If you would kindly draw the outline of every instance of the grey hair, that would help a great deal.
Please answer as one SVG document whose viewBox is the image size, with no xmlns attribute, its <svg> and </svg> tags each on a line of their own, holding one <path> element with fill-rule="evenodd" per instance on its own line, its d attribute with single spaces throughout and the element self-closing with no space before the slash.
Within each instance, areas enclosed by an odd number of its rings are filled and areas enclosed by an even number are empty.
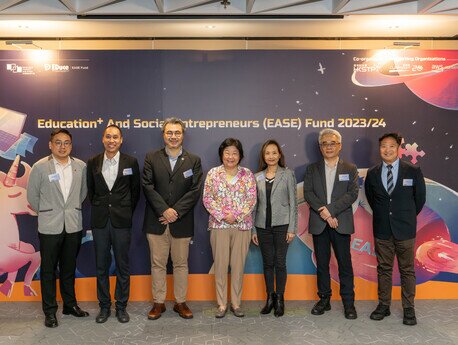
<svg viewBox="0 0 458 345">
<path fill-rule="evenodd" d="M 166 118 L 163 123 L 162 128 L 162 132 L 164 133 L 166 125 L 171 124 L 179 124 L 182 128 L 183 134 L 186 130 L 186 126 L 184 122 L 180 119 L 175 117 L 170 117 L 172 118 Z"/>
<path fill-rule="evenodd" d="M 337 138 L 339 143 L 342 143 L 342 137 L 340 133 L 336 130 L 334 129 L 326 128 L 322 130 L 321 130 L 319 134 L 318 142 L 321 143 L 321 140 L 324 135 L 335 135 Z"/>
</svg>

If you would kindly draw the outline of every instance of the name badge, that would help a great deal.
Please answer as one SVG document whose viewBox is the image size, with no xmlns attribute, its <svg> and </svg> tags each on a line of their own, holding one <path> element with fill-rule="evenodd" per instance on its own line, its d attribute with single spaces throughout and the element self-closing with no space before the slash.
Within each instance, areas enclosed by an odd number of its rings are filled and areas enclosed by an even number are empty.
<svg viewBox="0 0 458 345">
<path fill-rule="evenodd" d="M 52 174 L 48 175 L 48 177 L 50 182 L 56 182 L 60 180 L 60 175 L 57 173 Z"/>
<path fill-rule="evenodd" d="M 339 174 L 339 181 L 349 181 L 349 174 Z"/>
<path fill-rule="evenodd" d="M 125 168 L 123 171 L 123 176 L 132 175 L 133 173 L 132 168 Z"/>
<path fill-rule="evenodd" d="M 192 169 L 189 169 L 184 172 L 183 173 L 184 178 L 187 178 L 193 176 L 193 172 Z"/>
<path fill-rule="evenodd" d="M 413 179 L 403 179 L 403 186 L 413 186 Z"/>
</svg>

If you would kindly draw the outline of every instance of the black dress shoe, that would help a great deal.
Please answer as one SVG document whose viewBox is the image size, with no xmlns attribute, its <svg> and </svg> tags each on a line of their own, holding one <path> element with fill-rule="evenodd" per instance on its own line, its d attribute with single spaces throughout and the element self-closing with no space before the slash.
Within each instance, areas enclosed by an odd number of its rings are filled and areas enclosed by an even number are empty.
<svg viewBox="0 0 458 345">
<path fill-rule="evenodd" d="M 101 308 L 100 311 L 95 320 L 97 324 L 98 323 L 104 323 L 107 321 L 111 314 L 111 310 L 108 308 Z"/>
<path fill-rule="evenodd" d="M 417 320 L 415 315 L 415 311 L 413 307 L 408 307 L 410 308 L 404 308 L 403 323 L 405 325 L 407 325 L 412 326 L 417 324 Z"/>
<path fill-rule="evenodd" d="M 390 314 L 390 307 L 386 305 L 379 303 L 375 310 L 371 313 L 370 318 L 370 319 L 378 321 L 383 320 L 385 316 L 389 316 Z"/>
<path fill-rule="evenodd" d="M 56 314 L 48 314 L 46 315 L 45 316 L 45 323 L 44 321 L 45 326 L 50 328 L 54 328 L 58 326 L 58 322 L 56 316 Z"/>
<path fill-rule="evenodd" d="M 130 321 L 130 319 L 129 315 L 125 309 L 118 309 L 120 310 L 116 310 L 116 316 L 119 322 L 122 323 L 126 323 Z"/>
<path fill-rule="evenodd" d="M 346 319 L 357 319 L 357 313 L 355 308 L 354 305 L 347 305 L 349 306 L 344 306 L 344 314 Z"/>
<path fill-rule="evenodd" d="M 80 309 L 80 307 L 76 305 L 77 306 L 69 307 L 64 307 L 63 310 L 63 314 L 66 315 L 72 315 L 76 317 L 85 317 L 89 316 L 89 313 Z"/>
<path fill-rule="evenodd" d="M 325 311 L 327 311 L 331 310 L 330 299 L 330 297 L 323 297 L 325 298 L 320 298 L 320 299 L 314 306 L 311 311 L 311 314 L 316 315 L 320 315 L 324 314 Z"/>
</svg>

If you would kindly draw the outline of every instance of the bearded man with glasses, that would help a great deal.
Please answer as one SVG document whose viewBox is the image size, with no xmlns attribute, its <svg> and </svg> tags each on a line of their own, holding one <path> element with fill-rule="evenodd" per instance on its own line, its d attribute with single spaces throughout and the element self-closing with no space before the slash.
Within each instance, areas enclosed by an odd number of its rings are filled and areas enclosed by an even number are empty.
<svg viewBox="0 0 458 345">
<path fill-rule="evenodd" d="M 358 172 L 355 165 L 342 160 L 339 156 L 342 146 L 342 138 L 339 132 L 333 129 L 324 129 L 320 132 L 318 142 L 323 159 L 308 166 L 305 174 L 303 186 L 304 190 L 304 198 L 310 206 L 309 231 L 313 236 L 313 240 L 317 269 L 317 280 L 319 301 L 315 304 L 311 311 L 312 315 L 320 315 L 331 309 L 330 299 L 332 292 L 329 266 L 331 257 L 331 245 L 338 263 L 340 286 L 340 294 L 344 307 L 344 314 L 347 319 L 357 319 L 357 314 L 354 304 L 354 278 L 350 250 L 350 237 L 354 230 L 352 205 L 358 196 Z"/>
</svg>

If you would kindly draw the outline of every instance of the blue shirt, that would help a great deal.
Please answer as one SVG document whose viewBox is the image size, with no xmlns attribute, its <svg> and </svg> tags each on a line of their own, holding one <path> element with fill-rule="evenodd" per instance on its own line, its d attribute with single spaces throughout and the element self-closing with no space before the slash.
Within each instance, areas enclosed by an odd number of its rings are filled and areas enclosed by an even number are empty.
<svg viewBox="0 0 458 345">
<path fill-rule="evenodd" d="M 166 153 L 168 156 L 171 167 L 172 172 L 173 171 L 175 166 L 178 159 L 182 154 L 182 148 L 181 146 L 180 151 L 178 155 L 174 157 L 171 156 L 167 147 L 165 149 Z"/>
<path fill-rule="evenodd" d="M 398 176 L 399 168 L 399 157 L 395 162 L 391 163 L 392 167 L 391 172 L 392 170 L 393 178 L 393 188 L 395 188 Z M 383 162 L 382 167 L 381 177 L 383 186 L 384 186 L 385 190 L 387 190 L 387 171 L 388 173 L 387 163 Z"/>
</svg>

